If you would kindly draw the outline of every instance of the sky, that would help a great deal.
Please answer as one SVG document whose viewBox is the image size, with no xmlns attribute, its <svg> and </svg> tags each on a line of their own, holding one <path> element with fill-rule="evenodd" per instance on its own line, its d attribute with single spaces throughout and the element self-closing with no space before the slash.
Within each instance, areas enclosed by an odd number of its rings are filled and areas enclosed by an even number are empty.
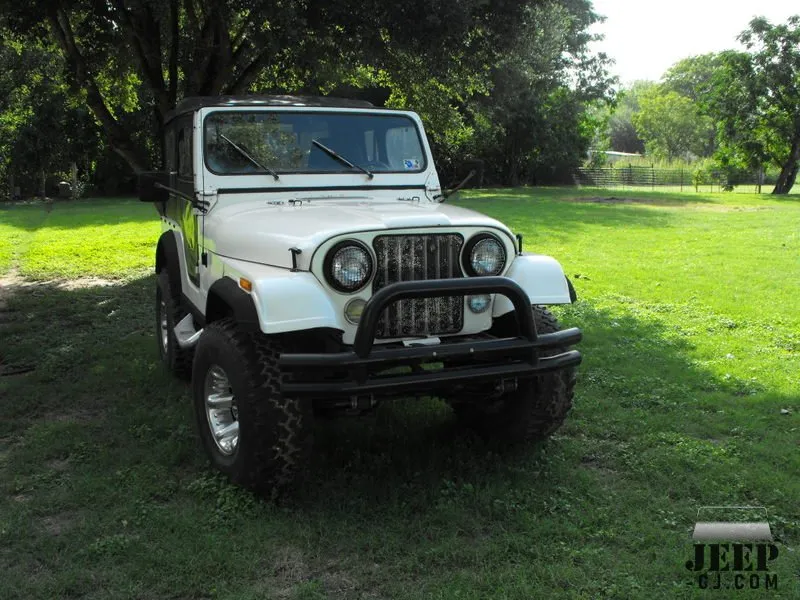
<svg viewBox="0 0 800 600">
<path fill-rule="evenodd" d="M 763 16 L 773 23 L 782 21 L 792 14 L 800 14 L 800 2 L 795 0 L 676 0 L 592 0 L 595 12 L 607 17 L 606 22 L 593 26 L 591 32 L 605 35 L 604 41 L 594 43 L 592 47 L 595 52 L 605 52 L 617 62 L 611 70 L 625 84 L 640 79 L 658 80 L 671 65 L 684 57 L 729 49 L 742 49 L 736 38 L 754 16 Z"/>
</svg>

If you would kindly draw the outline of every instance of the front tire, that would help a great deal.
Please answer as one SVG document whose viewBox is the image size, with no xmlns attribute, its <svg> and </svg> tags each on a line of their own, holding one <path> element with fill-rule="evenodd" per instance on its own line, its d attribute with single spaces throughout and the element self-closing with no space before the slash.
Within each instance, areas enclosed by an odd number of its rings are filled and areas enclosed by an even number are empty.
<svg viewBox="0 0 800 600">
<path fill-rule="evenodd" d="M 484 398 L 457 401 L 449 400 L 459 420 L 486 438 L 509 444 L 517 444 L 546 438 L 561 426 L 572 406 L 576 376 L 576 369 L 572 367 L 520 381 L 516 390 L 492 400 L 489 394 Z M 545 307 L 533 306 L 532 310 L 538 334 L 560 331 L 560 327 L 555 317 Z M 501 337 L 516 335 L 516 322 L 512 313 L 509 318 L 496 323 L 493 333 Z M 568 348 L 558 348 L 548 351 L 548 355 L 564 352 Z"/>
<path fill-rule="evenodd" d="M 275 498 L 293 485 L 306 465 L 311 451 L 313 418 L 310 402 L 284 397 L 280 390 L 281 373 L 278 364 L 281 348 L 277 341 L 258 332 L 254 333 L 242 331 L 232 319 L 223 319 L 207 326 L 198 343 L 193 366 L 192 384 L 193 400 L 198 430 L 203 445 L 213 465 L 236 483 L 271 498 Z"/>
<path fill-rule="evenodd" d="M 174 332 L 175 325 L 189 313 L 178 299 L 174 297 L 170 284 L 170 278 L 167 269 L 163 268 L 158 274 L 155 304 L 156 336 L 161 360 L 168 369 L 181 379 L 188 380 L 191 376 L 194 348 L 185 349 L 180 347 Z"/>
</svg>

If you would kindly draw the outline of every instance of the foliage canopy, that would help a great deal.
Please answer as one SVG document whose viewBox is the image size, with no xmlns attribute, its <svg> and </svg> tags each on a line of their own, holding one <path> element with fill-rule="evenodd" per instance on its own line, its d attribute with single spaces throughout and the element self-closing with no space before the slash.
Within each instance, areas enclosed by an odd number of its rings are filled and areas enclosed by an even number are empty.
<svg viewBox="0 0 800 600">
<path fill-rule="evenodd" d="M 588 55 L 588 27 L 598 19 L 588 0 L 462 0 L 413 0 L 396 4 L 373 0 L 330 2 L 326 0 L 56 0 L 33 0 L 27 3 L 0 0 L 5 27 L 44 47 L 59 49 L 75 96 L 81 98 L 101 127 L 108 145 L 138 172 L 159 161 L 162 119 L 181 97 L 196 95 L 241 94 L 249 92 L 352 95 L 354 89 L 383 88 L 388 105 L 412 107 L 422 113 L 445 163 L 453 160 L 457 150 L 485 153 L 498 177 L 507 181 L 524 175 L 519 165 L 536 155 L 549 156 L 553 143 L 571 164 L 579 162 L 586 144 L 583 117 L 585 103 L 608 98 L 607 58 Z M 474 140 L 479 131 L 504 144 L 504 133 L 519 132 L 510 165 L 502 165 L 493 157 L 505 151 Z M 555 129 L 551 125 L 564 129 L 542 144 L 537 141 Z M 522 125 L 516 122 L 530 113 L 534 115 Z"/>
</svg>

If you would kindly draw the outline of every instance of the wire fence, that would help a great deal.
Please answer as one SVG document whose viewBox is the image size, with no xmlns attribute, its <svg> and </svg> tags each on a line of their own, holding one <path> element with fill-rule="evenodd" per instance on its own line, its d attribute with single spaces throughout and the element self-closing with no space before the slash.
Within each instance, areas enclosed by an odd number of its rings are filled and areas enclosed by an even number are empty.
<svg viewBox="0 0 800 600">
<path fill-rule="evenodd" d="M 669 169 L 641 166 L 622 167 L 578 168 L 575 177 L 575 184 L 593 187 L 612 188 L 648 188 L 666 191 L 724 191 L 761 192 L 763 187 L 774 184 L 774 177 L 753 175 L 752 177 L 730 178 L 726 173 L 716 170 L 699 172 L 683 168 Z"/>
</svg>

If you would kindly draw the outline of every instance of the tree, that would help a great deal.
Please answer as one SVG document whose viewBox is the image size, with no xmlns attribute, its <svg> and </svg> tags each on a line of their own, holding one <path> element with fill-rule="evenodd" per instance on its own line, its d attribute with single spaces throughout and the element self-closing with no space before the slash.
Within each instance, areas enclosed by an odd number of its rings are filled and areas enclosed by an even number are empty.
<svg viewBox="0 0 800 600">
<path fill-rule="evenodd" d="M 669 68 L 662 78 L 662 86 L 664 90 L 676 92 L 680 95 L 690 99 L 703 109 L 707 100 L 714 92 L 715 77 L 724 62 L 721 54 L 709 53 L 702 55 L 692 56 L 679 61 Z"/>
<path fill-rule="evenodd" d="M 727 132 L 733 133 L 734 128 L 744 126 L 755 142 L 741 150 L 747 155 L 765 155 L 781 169 L 772 194 L 788 194 L 795 183 L 800 165 L 800 16 L 792 16 L 783 24 L 773 25 L 763 18 L 752 19 L 749 27 L 738 37 L 750 52 L 748 62 L 736 55 L 727 55 L 726 69 L 720 76 L 718 95 L 725 93 L 721 85 L 734 83 L 737 87 L 740 102 L 737 106 L 726 105 L 720 116 Z M 727 136 L 733 146 L 741 136 L 735 134 Z"/>
<path fill-rule="evenodd" d="M 603 55 L 590 55 L 587 45 L 594 38 L 586 33 L 586 29 L 600 18 L 592 11 L 590 2 L 578 0 L 572 2 L 546 2 L 527 8 L 521 23 L 522 33 L 504 55 L 496 60 L 490 69 L 490 93 L 475 98 L 468 108 L 474 129 L 473 153 L 486 159 L 489 178 L 513 186 L 524 182 L 565 181 L 583 160 L 599 123 L 594 121 L 586 109 L 592 102 L 610 102 L 612 78 L 608 74 L 609 60 Z"/>
<path fill-rule="evenodd" d="M 616 106 L 609 118 L 607 127 L 610 149 L 618 152 L 641 153 L 645 152 L 645 146 L 634 125 L 633 118 L 640 110 L 639 100 L 642 95 L 657 84 L 649 81 L 636 81 L 627 89 L 621 91 L 618 97 Z"/>
<path fill-rule="evenodd" d="M 64 81 L 58 53 L 53 48 L 44 45 L 24 43 L 8 31 L 3 31 L 0 46 L 0 178 L 14 180 L 14 186 L 26 191 L 45 195 L 45 176 L 55 172 L 64 175 L 73 163 L 78 163 L 85 174 L 90 164 L 97 156 L 99 143 L 97 128 L 81 101 L 72 95 Z"/>
<path fill-rule="evenodd" d="M 654 87 L 639 98 L 640 111 L 633 116 L 633 122 L 640 137 L 644 140 L 648 154 L 671 161 L 677 158 L 693 154 L 702 156 L 713 124 L 709 118 L 700 114 L 696 104 L 691 100 L 672 91 L 663 92 L 660 87 Z"/>
<path fill-rule="evenodd" d="M 0 8 L 13 28 L 41 40 L 53 41 L 61 49 L 74 85 L 84 94 L 86 103 L 102 127 L 111 146 L 137 171 L 145 169 L 157 157 L 161 123 L 180 97 L 191 95 L 241 94 L 250 91 L 258 80 L 260 91 L 318 93 L 329 90 L 362 67 L 373 68 L 392 74 L 402 72 L 409 62 L 417 66 L 424 56 L 423 72 L 432 77 L 446 76 L 454 71 L 480 73 L 516 39 L 526 8 L 538 2 L 467 0 L 455 3 L 444 0 L 413 0 L 395 3 L 373 0 L 331 2 L 324 0 L 35 0 L 26 3 L 0 0 Z M 144 139 L 136 133 L 143 120 L 129 118 L 139 108 L 146 106 L 153 133 Z"/>
</svg>

